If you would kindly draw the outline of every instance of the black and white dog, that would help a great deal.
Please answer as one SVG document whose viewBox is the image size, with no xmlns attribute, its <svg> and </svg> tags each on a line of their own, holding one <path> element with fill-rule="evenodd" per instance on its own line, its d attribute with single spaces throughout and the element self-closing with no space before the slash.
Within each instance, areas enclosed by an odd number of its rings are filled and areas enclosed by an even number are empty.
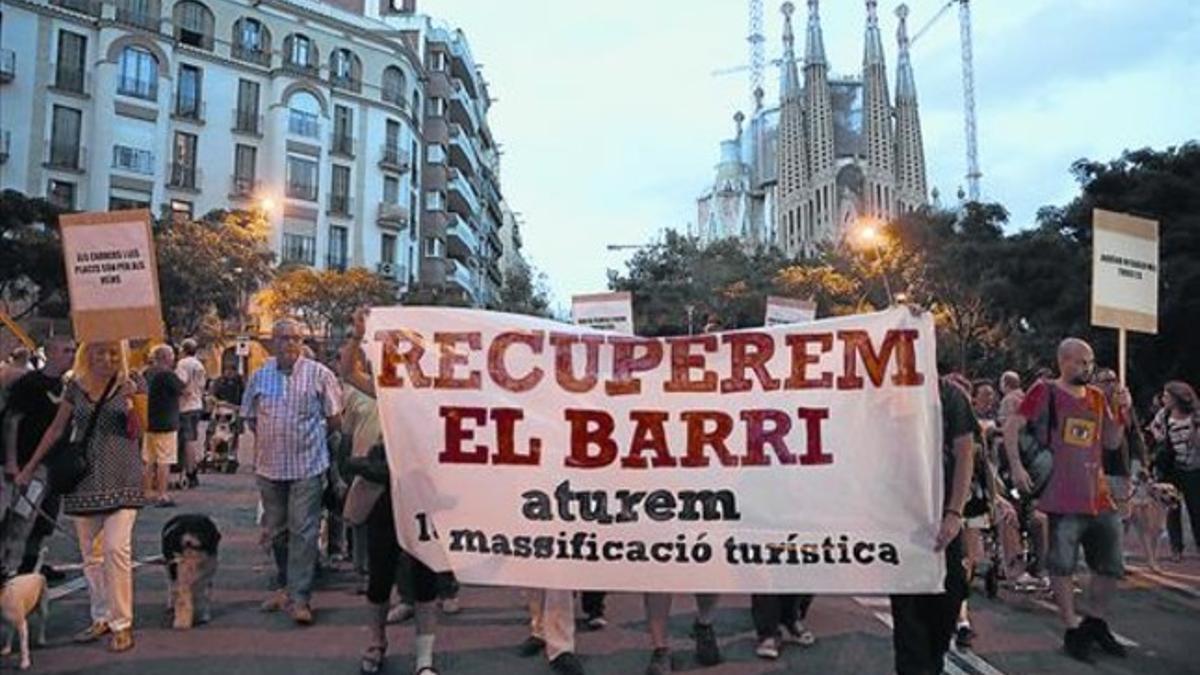
<svg viewBox="0 0 1200 675">
<path fill-rule="evenodd" d="M 208 516 L 201 514 L 180 514 L 167 521 L 162 530 L 162 551 L 168 574 L 167 611 L 173 615 L 173 627 L 177 629 L 189 629 L 195 624 L 208 622 L 211 617 L 211 589 L 218 565 L 218 549 L 221 536 L 215 522 Z"/>
</svg>

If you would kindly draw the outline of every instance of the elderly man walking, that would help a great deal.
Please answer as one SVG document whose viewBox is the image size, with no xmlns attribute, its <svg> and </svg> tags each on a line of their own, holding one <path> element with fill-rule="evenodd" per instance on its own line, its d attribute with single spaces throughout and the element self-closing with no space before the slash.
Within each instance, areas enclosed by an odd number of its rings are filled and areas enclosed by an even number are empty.
<svg viewBox="0 0 1200 675">
<path fill-rule="evenodd" d="M 310 602 L 318 551 L 318 533 L 325 473 L 330 463 L 326 429 L 339 425 L 342 396 L 336 375 L 322 364 L 303 355 L 303 338 L 300 325 L 293 320 L 281 320 L 273 326 L 274 355 L 249 380 L 242 402 L 241 415 L 255 435 L 255 466 L 264 512 L 264 525 L 269 534 L 277 570 L 274 594 L 262 604 L 263 611 L 288 610 L 293 620 L 300 625 L 312 624 L 313 618 Z"/>
</svg>

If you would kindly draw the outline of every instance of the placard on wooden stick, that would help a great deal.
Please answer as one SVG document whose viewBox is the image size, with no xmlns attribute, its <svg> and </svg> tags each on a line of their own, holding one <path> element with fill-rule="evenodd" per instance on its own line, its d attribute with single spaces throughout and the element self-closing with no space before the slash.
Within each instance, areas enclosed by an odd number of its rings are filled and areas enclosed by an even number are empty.
<svg viewBox="0 0 1200 675">
<path fill-rule="evenodd" d="M 81 341 L 105 341 L 125 339 L 161 339 L 164 335 L 156 257 L 149 210 L 112 211 L 63 215 L 59 218 L 75 338 Z"/>
<path fill-rule="evenodd" d="M 1093 325 L 1157 334 L 1158 325 L 1159 247 L 1159 225 L 1157 221 L 1099 209 L 1093 209 L 1093 262 L 1091 319 Z"/>
</svg>

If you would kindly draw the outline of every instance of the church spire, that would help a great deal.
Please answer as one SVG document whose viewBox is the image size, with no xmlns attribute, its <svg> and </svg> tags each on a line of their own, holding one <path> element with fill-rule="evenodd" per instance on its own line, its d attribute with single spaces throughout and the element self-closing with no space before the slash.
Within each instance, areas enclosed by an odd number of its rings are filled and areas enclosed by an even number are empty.
<svg viewBox="0 0 1200 675">
<path fill-rule="evenodd" d="M 800 96 L 799 76 L 795 58 L 794 37 L 791 17 L 794 11 L 794 5 L 790 2 L 785 2 L 781 8 L 784 18 L 783 41 L 783 56 L 781 64 L 781 79 L 780 96 L 781 102 Z"/>
<path fill-rule="evenodd" d="M 899 22 L 897 33 L 898 53 L 896 96 L 896 172 L 897 196 L 901 207 L 905 210 L 915 209 L 926 203 L 926 175 L 916 90 L 909 54 L 909 40 L 906 21 L 908 13 L 907 5 L 901 4 L 896 11 Z"/>
<path fill-rule="evenodd" d="M 892 112 L 888 91 L 886 69 L 878 20 L 876 0 L 865 0 L 867 13 L 863 64 L 864 114 L 864 132 L 866 161 L 864 198 L 868 213 L 875 218 L 888 218 L 892 215 L 895 198 L 893 191 L 894 180 L 893 161 L 895 150 L 893 145 Z"/>
<path fill-rule="evenodd" d="M 809 13 L 807 29 L 806 64 L 825 64 L 826 60 L 820 23 L 819 12 L 819 0 L 808 0 Z"/>
<path fill-rule="evenodd" d="M 780 113 L 777 135 L 776 174 L 775 240 L 785 251 L 794 252 L 800 248 L 805 231 L 805 197 L 810 188 L 810 176 L 808 135 L 805 126 L 805 105 L 800 88 L 795 55 L 791 17 L 795 6 L 789 1 L 780 6 L 784 17 L 784 57 L 782 67 Z"/>
<path fill-rule="evenodd" d="M 867 18 L 864 57 L 864 66 L 884 63 L 884 56 L 882 42 L 877 13 L 877 0 L 866 0 Z"/>
</svg>

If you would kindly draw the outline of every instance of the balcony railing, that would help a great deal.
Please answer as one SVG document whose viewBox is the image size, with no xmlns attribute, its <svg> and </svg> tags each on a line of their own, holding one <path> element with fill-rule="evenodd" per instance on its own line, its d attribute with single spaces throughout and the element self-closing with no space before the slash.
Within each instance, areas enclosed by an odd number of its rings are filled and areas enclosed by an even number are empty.
<svg viewBox="0 0 1200 675">
<path fill-rule="evenodd" d="M 79 94 L 86 94 L 88 87 L 89 75 L 82 67 L 62 64 L 51 64 L 55 74 L 53 88 L 57 90 Z"/>
<path fill-rule="evenodd" d="M 250 176 L 243 176 L 235 174 L 231 178 L 231 196 L 245 198 L 249 198 L 255 195 L 259 190 L 261 182 Z"/>
<path fill-rule="evenodd" d="M 203 122 L 205 118 L 206 104 L 196 99 L 177 98 L 175 104 L 174 115 L 176 118 L 198 122 Z"/>
<path fill-rule="evenodd" d="M 234 44 L 231 49 L 232 58 L 266 67 L 270 67 L 271 57 L 271 53 L 259 46 L 247 46 L 239 44 Z"/>
<path fill-rule="evenodd" d="M 289 180 L 286 184 L 285 192 L 287 197 L 301 199 L 309 201 L 317 201 L 318 195 L 318 183 L 293 180 Z"/>
<path fill-rule="evenodd" d="M 96 17 L 100 17 L 102 3 L 98 0 L 52 0 L 52 4 L 77 12 Z"/>
<path fill-rule="evenodd" d="M 310 77 L 315 78 L 319 77 L 319 67 L 315 64 L 296 63 L 285 59 L 281 66 L 282 70 L 291 74 L 306 77 Z"/>
<path fill-rule="evenodd" d="M 348 260 L 346 254 L 338 254 L 332 253 L 327 256 L 326 267 L 328 269 L 343 272 L 348 268 Z"/>
<path fill-rule="evenodd" d="M 319 135 L 319 123 L 316 115 L 295 110 L 289 110 L 288 125 L 289 133 L 312 138 L 317 138 Z"/>
<path fill-rule="evenodd" d="M 361 92 L 362 85 L 361 78 L 350 76 L 343 76 L 331 74 L 329 79 L 330 85 L 336 88 L 356 92 Z"/>
<path fill-rule="evenodd" d="M 121 7 L 119 4 L 116 9 L 115 22 L 140 28 L 154 32 L 158 32 L 160 28 L 161 15 L 149 13 L 138 8 Z"/>
<path fill-rule="evenodd" d="M 263 117 L 255 111 L 241 108 L 235 108 L 233 112 L 233 131 L 240 133 L 262 135 Z"/>
<path fill-rule="evenodd" d="M 155 158 L 152 152 L 137 149 L 119 145 L 114 147 L 112 168 L 145 175 L 153 175 L 155 168 Z"/>
<path fill-rule="evenodd" d="M 377 222 L 382 226 L 390 226 L 398 228 L 402 228 L 407 226 L 409 219 L 409 213 L 407 207 L 403 205 L 384 201 L 379 203 L 378 216 Z"/>
<path fill-rule="evenodd" d="M 407 152 L 401 149 L 398 145 L 386 143 L 382 146 L 379 164 L 381 168 L 389 169 L 401 172 L 407 171 L 410 167 L 410 160 Z"/>
<path fill-rule="evenodd" d="M 16 55 L 14 51 L 10 49 L 0 49 L 0 82 L 11 82 L 15 77 L 15 67 Z"/>
<path fill-rule="evenodd" d="M 397 106 L 403 109 L 407 109 L 408 105 L 403 89 L 385 88 L 381 92 L 381 97 L 384 102 Z"/>
<path fill-rule="evenodd" d="M 335 131 L 331 135 L 331 146 L 330 150 L 331 154 L 335 154 L 350 158 L 354 158 L 354 140 L 352 135 L 343 131 Z"/>
<path fill-rule="evenodd" d="M 82 171 L 86 165 L 86 149 L 75 143 L 52 142 L 48 147 L 46 166 L 55 169 L 75 171 Z"/>
<path fill-rule="evenodd" d="M 197 189 L 200 177 L 200 170 L 192 164 L 180 162 L 171 162 L 168 166 L 167 184 L 169 187 L 192 190 Z"/>
<path fill-rule="evenodd" d="M 350 216 L 352 213 L 352 200 L 350 195 L 331 192 L 328 196 L 328 212 L 335 215 Z"/>
</svg>

